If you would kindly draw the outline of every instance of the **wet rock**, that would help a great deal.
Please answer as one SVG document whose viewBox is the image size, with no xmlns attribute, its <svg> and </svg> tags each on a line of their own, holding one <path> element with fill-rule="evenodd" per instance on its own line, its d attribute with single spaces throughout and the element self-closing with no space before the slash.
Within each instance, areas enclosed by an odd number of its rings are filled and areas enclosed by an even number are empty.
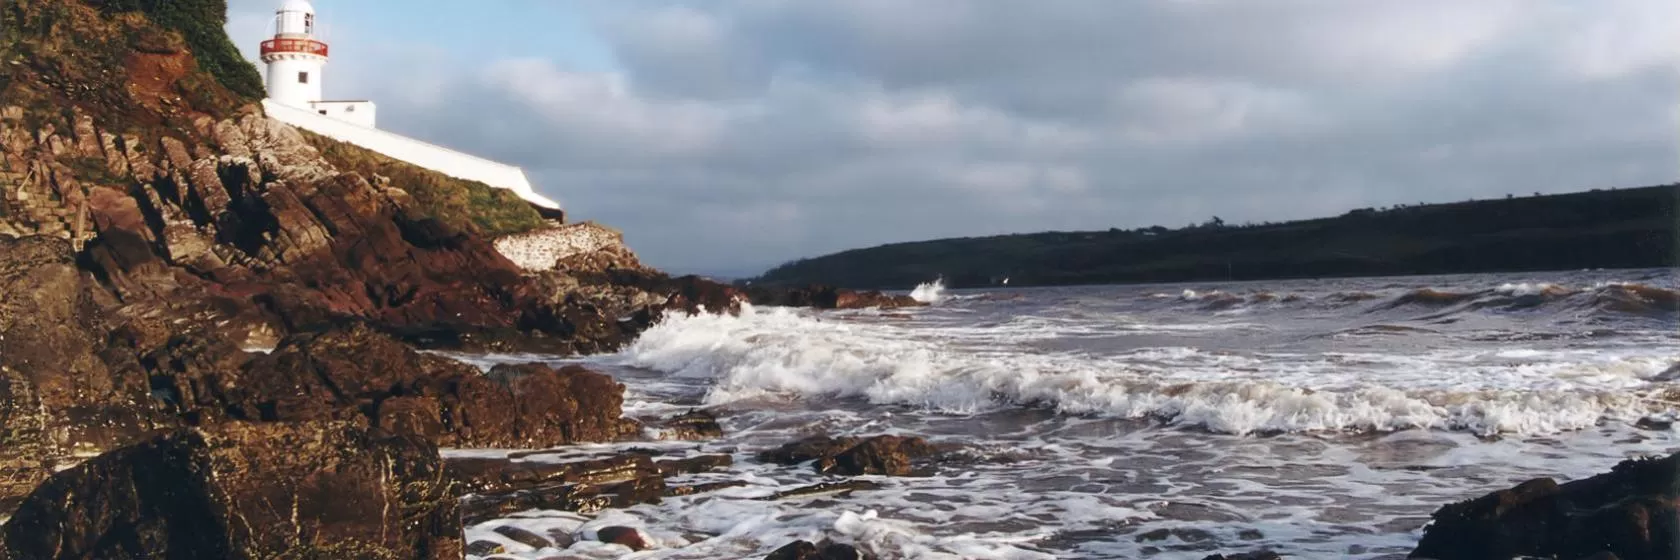
<svg viewBox="0 0 1680 560">
<path fill-rule="evenodd" d="M 570 548 L 576 541 L 575 536 L 570 532 L 563 529 L 553 529 L 549 531 L 548 535 L 555 548 L 560 549 Z"/>
<path fill-rule="evenodd" d="M 485 376 L 472 366 L 442 357 L 420 353 L 393 338 L 359 323 L 340 328 L 289 337 L 273 352 L 253 360 L 237 383 L 228 382 L 242 397 L 230 405 L 248 418 L 277 421 L 365 416 L 376 425 L 393 433 L 417 435 L 446 446 L 485 448 L 544 447 L 590 441 L 613 441 L 635 432 L 634 423 L 621 417 L 623 386 L 607 376 L 574 365 L 557 370 L 541 364 L 501 365 Z"/>
<path fill-rule="evenodd" d="M 513 526 L 500 526 L 493 529 L 494 532 L 512 540 L 536 549 L 540 549 L 548 547 L 554 547 L 557 545 L 549 539 L 527 530 Z"/>
<path fill-rule="evenodd" d="M 761 501 L 773 501 L 797 497 L 803 497 L 826 494 L 844 494 L 859 490 L 874 490 L 884 487 L 879 483 L 867 480 L 849 480 L 842 482 L 828 482 L 813 484 L 775 493 L 768 496 L 756 498 Z"/>
<path fill-rule="evenodd" d="M 733 464 L 733 456 L 719 454 L 717 455 L 703 455 L 685 459 L 663 460 L 655 462 L 661 475 L 668 477 L 683 474 L 696 474 L 726 468 Z"/>
<path fill-rule="evenodd" d="M 655 426 L 660 430 L 660 439 L 673 440 L 699 441 L 718 438 L 724 435 L 723 430 L 715 415 L 709 412 L 700 410 L 694 410 L 687 413 L 663 420 Z"/>
<path fill-rule="evenodd" d="M 940 451 L 922 438 L 884 435 L 865 438 L 845 437 L 841 438 L 819 435 L 800 440 L 759 454 L 760 461 L 791 465 L 814 460 L 814 468 L 819 472 L 854 476 L 868 474 L 903 476 L 912 474 L 916 461 L 935 456 Z"/>
<path fill-rule="evenodd" d="M 831 457 L 853 447 L 861 440 L 854 437 L 833 438 L 827 435 L 817 435 L 786 444 L 774 449 L 761 452 L 757 455 L 760 461 L 789 466 L 805 462 Z"/>
<path fill-rule="evenodd" d="M 806 307 L 818 309 L 852 309 L 875 308 L 887 309 L 927 305 L 907 295 L 891 296 L 878 291 L 862 292 L 829 286 L 813 285 L 804 287 L 789 288 L 779 287 L 754 287 L 749 289 L 749 295 L 754 305 L 793 307 Z"/>
<path fill-rule="evenodd" d="M 1212 534 L 1205 530 L 1193 528 L 1163 528 L 1149 531 L 1141 534 L 1133 539 L 1137 542 L 1149 542 L 1166 540 L 1170 538 L 1176 538 L 1185 542 L 1201 542 L 1211 540 L 1215 538 Z"/>
<path fill-rule="evenodd" d="M 633 551 L 647 550 L 648 545 L 642 534 L 634 528 L 617 526 L 603 528 L 597 531 L 597 538 L 602 542 L 617 544 L 628 547 Z"/>
<path fill-rule="evenodd" d="M 1438 509 L 1411 557 L 1443 560 L 1529 556 L 1579 558 L 1607 551 L 1623 558 L 1670 558 L 1680 554 L 1680 506 L 1680 453 L 1669 457 L 1625 461 L 1613 468 L 1611 472 L 1559 485 L 1551 479 L 1534 479 L 1512 488 Z"/>
<path fill-rule="evenodd" d="M 918 458 L 931 456 L 937 452 L 929 443 L 919 437 L 877 436 L 866 440 L 847 450 L 833 457 L 834 467 L 828 471 L 847 475 L 878 474 L 896 476 L 906 476 L 912 473 L 912 461 Z"/>
<path fill-rule="evenodd" d="M 670 497 L 674 497 L 687 496 L 706 493 L 729 488 L 742 487 L 749 485 L 744 481 L 726 481 L 722 482 L 707 483 L 692 485 L 669 486 L 665 492 L 665 496 Z"/>
<path fill-rule="evenodd" d="M 464 523 L 474 524 L 523 510 L 540 509 L 593 513 L 609 507 L 622 507 L 659 501 L 665 494 L 665 480 L 649 457 L 636 453 L 607 458 L 561 463 L 525 462 L 480 458 L 448 460 L 450 477 L 473 495 L 464 500 L 462 506 Z"/>
<path fill-rule="evenodd" d="M 860 560 L 874 557 L 864 554 L 851 545 L 827 542 L 819 544 L 814 544 L 807 541 L 795 541 L 772 552 L 765 560 Z"/>
<path fill-rule="evenodd" d="M 463 548 L 456 486 L 443 476 L 442 463 L 434 446 L 412 438 L 379 438 L 346 423 L 253 424 L 228 422 L 211 429 L 180 429 L 107 453 L 55 476 L 31 494 L 1 531 L 6 548 L 19 559 L 128 558 L 138 554 L 164 558 L 266 558 L 284 553 L 304 557 L 460 558 Z"/>
<path fill-rule="evenodd" d="M 505 553 L 505 547 L 501 544 L 493 541 L 485 540 L 479 540 L 468 544 L 465 550 L 465 554 L 476 556 L 486 556 Z"/>
<path fill-rule="evenodd" d="M 499 383 L 508 390 L 510 397 L 503 405 L 512 404 L 517 415 L 514 423 L 517 443 L 523 447 L 539 447 L 569 443 L 614 441 L 638 432 L 634 422 L 622 418 L 621 406 L 625 387 L 608 376 L 574 365 L 556 370 L 541 364 L 503 365 L 491 369 L 488 378 Z"/>
<path fill-rule="evenodd" d="M 1634 426 L 1639 429 L 1655 431 L 1668 431 L 1673 429 L 1674 423 L 1673 418 L 1651 416 L 1642 418 L 1635 422 Z"/>
<path fill-rule="evenodd" d="M 1234 554 L 1215 554 L 1203 558 L 1203 560 L 1281 560 L 1283 556 L 1271 551 L 1257 551 L 1253 552 Z"/>
</svg>

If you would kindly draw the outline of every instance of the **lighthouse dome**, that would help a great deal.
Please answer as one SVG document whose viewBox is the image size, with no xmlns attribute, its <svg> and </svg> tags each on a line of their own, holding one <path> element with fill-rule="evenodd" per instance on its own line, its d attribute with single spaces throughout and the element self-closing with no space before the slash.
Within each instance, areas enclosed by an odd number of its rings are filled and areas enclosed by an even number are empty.
<svg viewBox="0 0 1680 560">
<path fill-rule="evenodd" d="M 298 12 L 310 14 L 314 14 L 315 10 L 312 4 L 309 0 L 285 0 L 279 10 L 281 12 Z"/>
</svg>

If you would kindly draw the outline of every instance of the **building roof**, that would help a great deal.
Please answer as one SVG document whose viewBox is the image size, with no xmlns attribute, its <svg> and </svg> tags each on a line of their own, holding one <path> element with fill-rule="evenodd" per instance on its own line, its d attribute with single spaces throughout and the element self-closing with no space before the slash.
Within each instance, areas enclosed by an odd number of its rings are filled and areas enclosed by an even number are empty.
<svg viewBox="0 0 1680 560">
<path fill-rule="evenodd" d="M 316 12 L 310 0 L 284 0 L 278 12 L 302 12 L 312 14 Z"/>
</svg>

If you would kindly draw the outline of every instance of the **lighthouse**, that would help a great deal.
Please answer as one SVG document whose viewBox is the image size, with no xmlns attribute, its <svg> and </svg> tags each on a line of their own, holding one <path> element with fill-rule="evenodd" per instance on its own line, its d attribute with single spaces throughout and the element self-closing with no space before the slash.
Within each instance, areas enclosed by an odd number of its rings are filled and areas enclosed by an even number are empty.
<svg viewBox="0 0 1680 560">
<path fill-rule="evenodd" d="M 261 43 L 260 59 L 267 66 L 266 85 L 268 98 L 263 101 L 264 110 L 269 117 L 301 129 L 364 148 L 395 159 L 461 179 L 480 182 L 492 187 L 510 190 L 537 208 L 540 214 L 555 219 L 564 219 L 560 204 L 536 192 L 521 169 L 377 129 L 374 102 L 363 100 L 336 101 L 323 99 L 324 71 L 329 59 L 328 44 L 320 40 L 315 8 L 309 0 L 284 0 L 276 13 L 273 38 Z"/>
<path fill-rule="evenodd" d="M 315 9 L 309 0 L 285 0 L 277 12 L 274 21 L 275 36 L 262 43 L 260 53 L 267 70 L 266 83 L 269 98 L 276 102 L 371 128 L 376 125 L 374 104 L 366 100 L 343 101 L 329 101 L 323 99 L 324 70 L 329 60 L 329 46 L 318 37 Z"/>
</svg>

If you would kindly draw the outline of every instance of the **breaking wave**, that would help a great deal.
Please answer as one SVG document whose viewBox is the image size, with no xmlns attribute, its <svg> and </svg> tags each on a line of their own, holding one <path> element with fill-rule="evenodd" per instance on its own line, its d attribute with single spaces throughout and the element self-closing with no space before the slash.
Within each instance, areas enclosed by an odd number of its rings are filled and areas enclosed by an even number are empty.
<svg viewBox="0 0 1680 560">
<path fill-rule="evenodd" d="M 1651 411 L 1635 393 L 1671 364 L 1663 361 L 1562 355 L 1526 364 L 1466 366 L 1455 358 L 1401 363 L 1411 357 L 1341 357 L 1334 374 L 1292 375 L 1303 363 L 1270 364 L 1264 356 L 1237 358 L 1204 355 L 1194 350 L 1097 356 L 1009 351 L 1001 344 L 980 353 L 933 329 L 835 320 L 790 309 L 747 309 L 739 316 L 690 316 L 670 318 L 646 333 L 622 355 L 627 365 L 711 382 L 707 403 L 717 405 L 756 400 L 851 398 L 954 414 L 969 414 L 1010 406 L 1044 407 L 1068 414 L 1151 419 L 1170 425 L 1235 434 L 1329 431 L 1390 431 L 1419 428 L 1465 431 L 1480 434 L 1542 435 L 1583 429 L 1609 419 L 1628 419 Z M 1360 359 L 1400 363 L 1405 369 L 1380 379 L 1362 380 Z M 1180 360 L 1171 367 L 1158 367 L 1160 360 Z M 1476 385 L 1491 378 L 1498 384 Z"/>
<path fill-rule="evenodd" d="M 1260 306 L 1308 306 L 1355 309 L 1373 312 L 1427 310 L 1436 313 L 1429 318 L 1439 318 L 1459 313 L 1486 311 L 1586 312 L 1607 315 L 1632 315 L 1648 317 L 1669 317 L 1680 315 L 1680 290 L 1642 284 L 1624 283 L 1608 283 L 1579 288 L 1547 283 L 1509 283 L 1482 290 L 1459 290 L 1436 288 L 1412 289 L 1398 293 L 1354 292 L 1338 292 L 1318 297 L 1260 292 L 1249 294 L 1237 294 L 1216 290 L 1207 291 L 1185 290 L 1177 296 L 1154 294 L 1151 299 L 1168 299 L 1194 304 L 1202 311 L 1223 311 Z"/>
<path fill-rule="evenodd" d="M 912 298 L 919 302 L 929 304 L 938 302 L 942 300 L 946 289 L 941 278 L 932 282 L 919 284 L 910 294 Z"/>
</svg>

